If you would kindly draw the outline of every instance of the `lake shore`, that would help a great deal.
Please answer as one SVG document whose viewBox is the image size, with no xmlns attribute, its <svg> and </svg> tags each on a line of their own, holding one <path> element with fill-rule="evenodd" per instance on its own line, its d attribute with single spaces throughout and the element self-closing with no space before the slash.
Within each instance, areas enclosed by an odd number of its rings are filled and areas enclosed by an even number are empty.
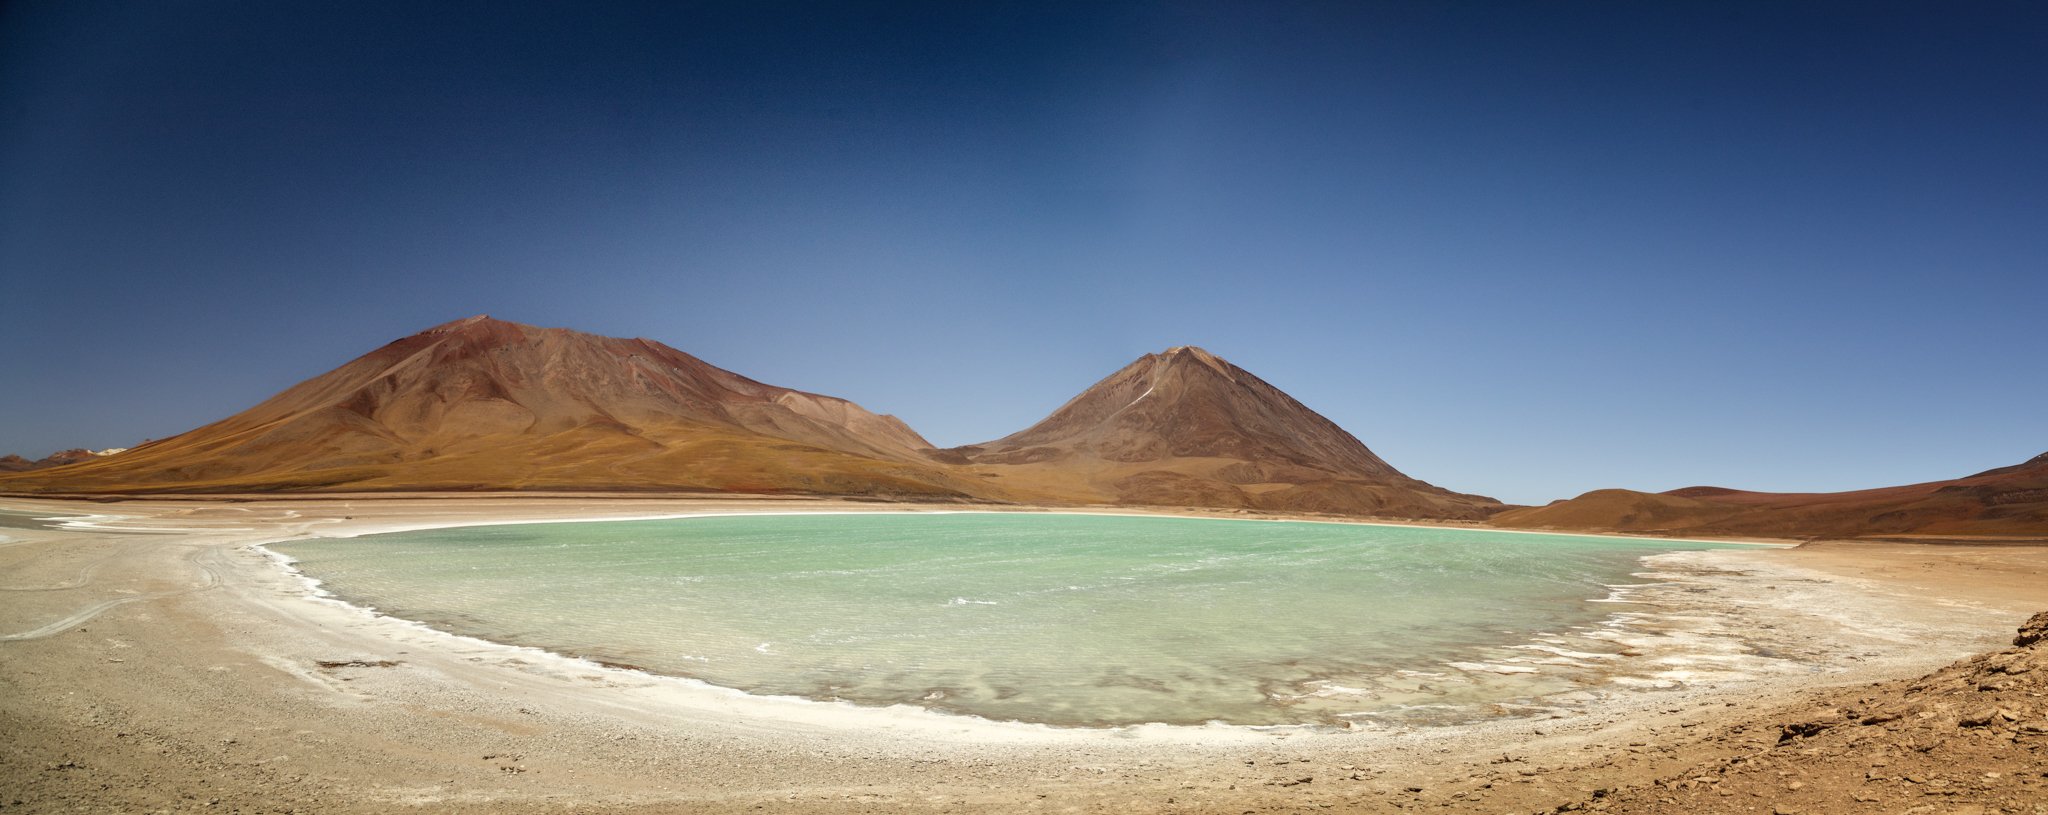
<svg viewBox="0 0 2048 815">
<path fill-rule="evenodd" d="M 1916 675 L 2010 638 L 2012 625 L 2048 603 L 2048 548 L 1844 543 L 1692 553 L 1668 565 L 1701 582 L 1694 619 L 1770 624 L 1769 647 L 1809 655 L 1826 669 L 1615 696 L 1592 710 L 1457 726 L 1354 733 L 1165 727 L 1077 730 L 755 696 L 440 633 L 318 597 L 255 545 L 311 535 L 336 536 L 464 524 L 671 517 L 727 512 L 988 510 L 984 507 L 799 499 L 520 496 L 333 496 L 308 499 L 124 501 L 109 504 L 0 498 L 0 509 L 97 515 L 63 529 L 0 529 L 0 726 L 18 735 L 0 754 L 0 804 L 26 811 L 182 809 L 349 812 L 413 807 L 434 811 L 723 811 L 757 805 L 768 811 L 1286 811 L 1318 806 L 1448 807 L 1448 811 L 1529 811 L 1658 774 L 1732 744 L 1686 745 L 1690 734 L 1724 731 L 1822 689 Z"/>
</svg>

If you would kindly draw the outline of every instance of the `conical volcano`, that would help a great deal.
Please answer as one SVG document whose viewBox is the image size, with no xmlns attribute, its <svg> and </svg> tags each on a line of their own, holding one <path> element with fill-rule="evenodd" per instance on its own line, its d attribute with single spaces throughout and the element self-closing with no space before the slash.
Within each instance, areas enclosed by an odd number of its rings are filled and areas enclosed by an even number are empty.
<svg viewBox="0 0 2048 815">
<path fill-rule="evenodd" d="M 302 490 L 688 490 L 958 496 L 966 483 L 926 456 L 931 445 L 903 423 L 845 400 L 759 383 L 650 340 L 609 338 L 564 329 L 540 328 L 478 316 L 446 324 L 400 339 L 227 419 L 99 461 L 0 477 L 0 490 L 45 492 L 212 492 Z"/>
<path fill-rule="evenodd" d="M 1501 508 L 1494 499 L 1451 492 L 1402 474 L 1343 429 L 1260 378 L 1200 348 L 1185 346 L 1142 357 L 1092 386 L 1032 427 L 994 441 L 955 449 L 983 473 L 1018 491 L 1044 491 L 1056 499 L 1139 505 L 1178 505 L 1441 518 L 1482 518 Z"/>
</svg>

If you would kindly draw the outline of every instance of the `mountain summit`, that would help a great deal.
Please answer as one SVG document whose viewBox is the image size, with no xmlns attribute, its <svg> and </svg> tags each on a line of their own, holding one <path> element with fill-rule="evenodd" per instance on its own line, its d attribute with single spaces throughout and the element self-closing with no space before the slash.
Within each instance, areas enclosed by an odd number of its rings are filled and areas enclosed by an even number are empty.
<svg viewBox="0 0 2048 815">
<path fill-rule="evenodd" d="M 1229 507 L 1446 518 L 1480 518 L 1501 508 L 1493 499 L 1450 492 L 1400 473 L 1348 432 L 1260 378 L 1199 347 L 1183 346 L 1144 356 L 1092 386 L 1028 429 L 990 442 L 954 449 L 984 473 L 1019 491 L 1046 490 L 1069 500 L 1099 500 L 1121 504 Z"/>
<path fill-rule="evenodd" d="M 962 482 L 926 456 L 932 445 L 894 417 L 874 414 L 847 400 L 763 384 L 650 340 L 613 338 L 476 316 L 444 324 L 388 344 L 227 419 L 102 460 L 5 477 L 0 489 L 54 492 L 211 492 L 293 490 L 581 489 L 754 491 L 960 496 Z"/>
</svg>

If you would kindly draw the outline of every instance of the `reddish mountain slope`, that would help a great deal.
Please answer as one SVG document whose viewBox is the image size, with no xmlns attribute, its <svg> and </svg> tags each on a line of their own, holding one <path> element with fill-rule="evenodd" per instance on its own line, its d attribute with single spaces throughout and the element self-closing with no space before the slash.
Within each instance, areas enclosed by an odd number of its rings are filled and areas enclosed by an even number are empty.
<svg viewBox="0 0 2048 815">
<path fill-rule="evenodd" d="M 1802 494 L 1749 492 L 1716 487 L 1691 487 L 1658 494 L 1619 490 L 1600 490 L 1553 504 L 1504 512 L 1490 520 L 1495 526 L 1705 535 L 1747 535 L 1793 537 L 2048 537 L 2048 453 L 2023 463 L 1952 480 L 1851 492 Z"/>
<path fill-rule="evenodd" d="M 925 456 L 931 445 L 902 423 L 840 399 L 762 384 L 650 340 L 612 338 L 473 317 L 403 338 L 222 421 L 109 458 L 46 470 L 0 476 L 0 490 L 50 492 L 470 489 L 682 489 L 962 496 L 964 488 L 989 489 L 951 474 Z"/>
<path fill-rule="evenodd" d="M 1346 431 L 1258 377 L 1197 347 L 1178 347 L 1161 354 L 1149 354 L 1093 385 L 1033 427 L 992 442 L 955 449 L 981 474 L 1018 493 L 1047 499 L 1139 505 L 1233 507 L 1410 517 L 1479 518 L 1501 506 L 1490 498 L 1453 493 L 1401 474 Z"/>
</svg>

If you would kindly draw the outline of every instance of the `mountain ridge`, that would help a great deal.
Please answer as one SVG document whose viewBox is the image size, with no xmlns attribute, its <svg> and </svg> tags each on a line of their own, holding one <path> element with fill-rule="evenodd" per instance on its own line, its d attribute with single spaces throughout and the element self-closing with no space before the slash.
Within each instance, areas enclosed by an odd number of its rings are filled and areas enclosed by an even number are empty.
<svg viewBox="0 0 2048 815">
<path fill-rule="evenodd" d="M 477 314 L 401 337 L 226 418 L 123 451 L 65 451 L 42 461 L 0 457 L 0 491 L 18 494 L 81 494 L 499 491 L 779 493 L 1061 505 L 1177 507 L 1423 519 L 1488 520 L 1498 527 L 1702 536 L 2043 536 L 2048 529 L 2048 454 L 1957 479 L 1842 493 L 1763 493 L 1700 485 L 1655 494 L 1611 488 L 1538 507 L 1516 508 L 1414 479 L 1389 464 L 1356 437 L 1277 387 L 1201 347 L 1186 345 L 1144 355 L 1077 393 L 1038 423 L 992 441 L 939 450 L 905 422 L 841 398 L 763 383 L 646 338 L 624 339 L 518 324 Z"/>
<path fill-rule="evenodd" d="M 11 472 L 18 472 L 62 466 L 125 452 L 126 448 L 113 448 L 97 451 L 84 448 L 72 448 L 58 451 L 40 459 L 32 460 L 18 454 L 0 455 L 0 473 Z"/>
<path fill-rule="evenodd" d="M 901 420 L 840 398 L 758 382 L 652 340 L 604 337 L 560 328 L 542 328 L 476 315 L 401 337 L 221 420 L 105 459 L 0 476 L 0 491 L 91 494 L 513 490 L 759 492 L 1082 505 L 1196 507 L 1434 518 L 1479 518 L 1501 508 L 1493 499 L 1459 494 L 1405 476 L 1339 427 L 1260 378 L 1197 346 L 1178 346 L 1143 357 L 1073 398 L 1045 421 L 987 444 L 939 450 Z"/>
<path fill-rule="evenodd" d="M 2048 537 L 2048 452 L 2020 463 L 1953 479 L 1833 493 L 1770 493 L 1700 485 L 1657 493 L 1618 489 L 1597 490 L 1539 507 L 1518 508 L 1495 515 L 1489 522 L 1502 527 L 1707 536 L 1835 537 L 1940 536 L 1973 537 Z"/>
</svg>

